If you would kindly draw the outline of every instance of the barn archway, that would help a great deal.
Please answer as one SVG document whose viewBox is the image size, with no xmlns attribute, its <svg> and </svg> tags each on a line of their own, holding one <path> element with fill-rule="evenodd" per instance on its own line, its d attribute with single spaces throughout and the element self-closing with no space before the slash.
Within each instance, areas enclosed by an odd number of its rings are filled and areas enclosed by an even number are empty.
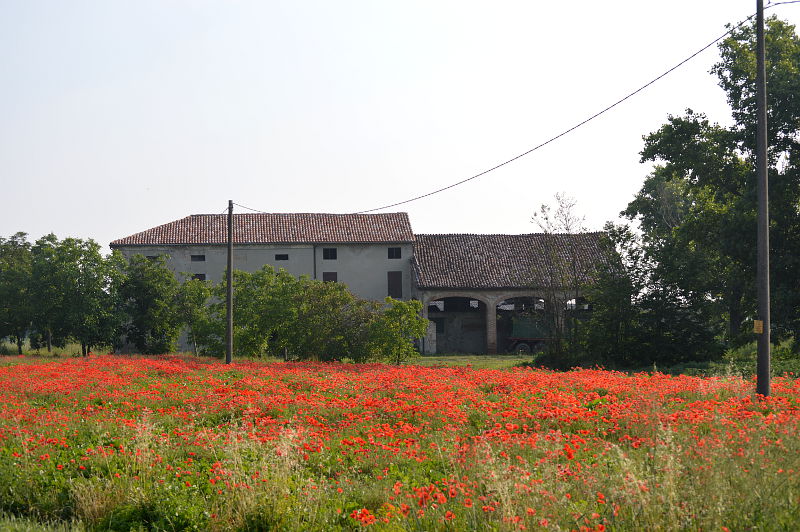
<svg viewBox="0 0 800 532">
<path fill-rule="evenodd" d="M 486 326 L 487 306 L 485 302 L 473 297 L 443 297 L 426 302 L 427 317 L 435 324 L 435 350 L 436 354 L 453 353 L 459 353 L 482 354 L 487 352 L 487 330 Z"/>
<path fill-rule="evenodd" d="M 545 300 L 538 297 L 521 296 L 508 298 L 498 303 L 496 308 L 497 316 L 497 346 L 498 352 L 516 352 L 527 353 L 540 350 L 543 346 L 547 336 L 544 318 Z"/>
</svg>

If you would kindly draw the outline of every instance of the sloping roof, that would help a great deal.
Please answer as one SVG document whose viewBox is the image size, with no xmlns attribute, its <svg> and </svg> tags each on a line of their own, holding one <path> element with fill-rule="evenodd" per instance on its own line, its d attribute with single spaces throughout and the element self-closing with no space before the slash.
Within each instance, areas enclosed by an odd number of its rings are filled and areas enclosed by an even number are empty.
<svg viewBox="0 0 800 532">
<path fill-rule="evenodd" d="M 345 243 L 412 242 L 414 238 L 407 213 L 363 214 L 279 213 L 234 214 L 234 244 L 282 243 Z M 134 234 L 111 242 L 111 247 L 147 245 L 173 245 L 196 244 L 211 245 L 227 243 L 227 214 L 201 214 L 193 215 Z"/>
<path fill-rule="evenodd" d="M 560 277 L 558 268 L 565 272 L 571 272 L 570 264 L 576 259 L 579 272 L 590 272 L 592 265 L 606 260 L 601 247 L 601 233 L 582 233 L 578 234 L 556 234 L 484 235 L 468 234 L 416 235 L 414 258 L 414 267 L 417 286 L 423 289 L 483 289 L 520 288 L 549 286 L 551 277 Z"/>
</svg>

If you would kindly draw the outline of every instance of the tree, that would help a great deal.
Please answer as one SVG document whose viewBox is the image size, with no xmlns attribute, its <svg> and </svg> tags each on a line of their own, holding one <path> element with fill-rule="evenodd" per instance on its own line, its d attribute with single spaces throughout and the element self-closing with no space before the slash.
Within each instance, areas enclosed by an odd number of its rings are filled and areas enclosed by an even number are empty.
<svg viewBox="0 0 800 532">
<path fill-rule="evenodd" d="M 677 287 L 664 279 L 658 265 L 648 253 L 641 237 L 625 225 L 616 226 L 610 223 L 605 226 L 604 245 L 606 249 L 606 260 L 599 263 L 592 280 L 585 288 L 586 297 L 592 302 L 592 311 L 580 337 L 584 350 L 582 363 L 618 367 L 640 367 L 654 364 L 667 365 L 716 356 L 720 351 L 718 323 L 713 316 L 701 312 L 708 307 L 694 306 Z"/>
<path fill-rule="evenodd" d="M 181 322 L 176 306 L 179 284 L 174 275 L 167 267 L 163 257 L 147 258 L 141 255 L 134 255 L 124 267 L 124 276 L 121 281 L 119 290 L 120 304 L 128 319 L 123 328 L 125 339 L 133 344 L 141 352 L 147 354 L 158 354 L 170 352 L 175 350 Z"/>
<path fill-rule="evenodd" d="M 119 259 L 114 257 L 104 258 L 100 253 L 100 247 L 95 241 L 70 238 L 60 240 L 52 233 L 37 240 L 32 249 L 32 258 L 30 299 L 32 308 L 33 327 L 43 338 L 48 349 L 53 345 L 63 347 L 68 340 L 75 340 L 81 343 L 84 356 L 94 346 L 112 344 L 118 333 L 121 319 L 115 299 L 115 288 L 120 273 L 118 267 Z"/>
<path fill-rule="evenodd" d="M 602 241 L 606 260 L 598 264 L 593 281 L 585 287 L 585 295 L 592 305 L 592 311 L 587 325 L 583 330 L 581 339 L 588 362 L 606 366 L 612 365 L 621 366 L 634 365 L 641 355 L 637 339 L 637 334 L 639 311 L 636 300 L 638 295 L 642 293 L 646 279 L 646 270 L 643 266 L 641 250 L 637 237 L 627 226 L 617 226 L 609 222 L 604 228 L 605 235 Z"/>
<path fill-rule="evenodd" d="M 312 280 L 305 276 L 297 278 L 284 270 L 275 271 L 270 265 L 255 272 L 234 271 L 234 346 L 238 356 L 258 357 L 267 355 L 326 361 L 347 359 L 359 362 L 390 359 L 398 363 L 410 357 L 413 350 L 412 339 L 424 335 L 428 323 L 419 316 L 420 303 L 387 299 L 385 304 L 356 297 L 341 283 Z M 225 287 L 221 282 L 212 289 L 212 303 L 207 306 L 196 336 L 201 352 L 219 355 L 223 352 L 226 314 L 224 301 Z"/>
<path fill-rule="evenodd" d="M 122 273 L 120 269 L 120 256 L 114 255 L 103 257 L 100 252 L 100 246 L 92 240 L 65 239 L 62 244 L 68 254 L 74 253 L 76 259 L 73 265 L 74 282 L 67 285 L 71 291 L 66 295 L 71 304 L 69 323 L 70 336 L 81 344 L 83 356 L 87 354 L 93 347 L 111 345 L 117 341 L 123 318 L 119 310 L 116 291 Z"/>
<path fill-rule="evenodd" d="M 417 300 L 402 301 L 391 298 L 385 298 L 386 305 L 381 311 L 378 319 L 374 321 L 371 328 L 370 341 L 373 345 L 373 349 L 380 354 L 382 358 L 390 361 L 397 365 L 419 356 L 418 351 L 414 348 L 413 340 L 424 337 L 429 321 L 421 317 L 422 303 Z"/>
<path fill-rule="evenodd" d="M 66 343 L 69 333 L 69 327 L 67 323 L 68 307 L 66 292 L 64 288 L 70 281 L 70 275 L 62 255 L 59 251 L 59 242 L 57 237 L 51 233 L 37 240 L 32 248 L 32 281 L 30 293 L 31 299 L 33 326 L 36 333 L 36 337 L 40 337 L 49 352 L 53 345 L 63 347 Z"/>
<path fill-rule="evenodd" d="M 196 279 L 188 279 L 181 284 L 176 297 L 176 310 L 181 324 L 187 328 L 187 338 L 192 345 L 194 354 L 198 355 L 198 343 L 197 339 L 199 330 L 201 330 L 205 321 L 206 305 L 211 293 L 207 281 Z"/>
<path fill-rule="evenodd" d="M 708 357 L 719 351 L 720 340 L 735 346 L 752 338 L 745 325 L 754 317 L 755 299 L 756 202 L 755 155 L 755 27 L 745 26 L 734 30 L 720 46 L 721 60 L 713 68 L 731 106 L 734 125 L 728 128 L 710 122 L 703 114 L 689 110 L 681 117 L 670 116 L 666 124 L 646 137 L 641 160 L 657 164 L 623 214 L 640 225 L 642 232 L 642 251 L 654 268 L 642 303 L 649 303 L 652 317 L 662 313 L 650 326 L 665 331 L 667 326 L 680 343 L 692 333 L 694 356 Z M 796 283 L 800 275 L 800 184 L 800 100 L 800 41 L 794 27 L 773 17 L 766 21 L 766 35 L 771 237 L 772 317 L 776 340 L 788 336 L 800 337 L 800 286 Z M 669 321 L 679 316 L 681 324 Z"/>
<path fill-rule="evenodd" d="M 18 353 L 22 353 L 23 342 L 31 326 L 32 316 L 32 310 L 30 298 L 31 274 L 31 246 L 25 233 L 18 232 L 7 239 L 0 237 L 0 338 L 11 337 L 17 345 Z"/>
<path fill-rule="evenodd" d="M 585 218 L 575 214 L 576 200 L 563 193 L 555 194 L 556 205 L 555 210 L 549 204 L 542 204 L 538 212 L 534 213 L 532 220 L 540 228 L 544 237 L 545 255 L 542 260 L 548 276 L 548 284 L 542 287 L 545 291 L 545 319 L 552 338 L 548 345 L 549 354 L 557 359 L 562 356 L 564 348 L 574 353 L 578 346 L 576 341 L 579 323 L 575 316 L 566 312 L 569 303 L 577 304 L 581 295 L 581 290 L 588 273 L 588 266 L 579 260 L 577 246 L 568 246 L 566 250 L 566 261 L 559 245 L 559 236 L 563 234 L 576 234 L 586 231 Z"/>
</svg>

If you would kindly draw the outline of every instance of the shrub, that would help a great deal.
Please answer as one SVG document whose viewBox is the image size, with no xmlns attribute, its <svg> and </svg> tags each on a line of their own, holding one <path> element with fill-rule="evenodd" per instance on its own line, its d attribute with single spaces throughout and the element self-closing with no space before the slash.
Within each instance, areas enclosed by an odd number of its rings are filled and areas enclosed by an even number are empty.
<svg viewBox="0 0 800 532">
<path fill-rule="evenodd" d="M 297 278 L 285 271 L 266 266 L 254 273 L 234 271 L 234 345 L 237 356 L 253 357 L 272 356 L 281 357 L 285 355 L 293 359 L 370 361 L 390 360 L 398 364 L 414 356 L 413 339 L 424 335 L 427 323 L 420 315 L 421 305 L 418 301 L 401 301 L 387 298 L 385 304 L 356 297 L 341 283 L 312 280 L 305 276 Z M 201 352 L 219 356 L 223 353 L 226 327 L 226 286 L 221 282 L 211 290 L 215 302 L 208 306 L 203 316 L 195 316 L 194 336 Z"/>
</svg>

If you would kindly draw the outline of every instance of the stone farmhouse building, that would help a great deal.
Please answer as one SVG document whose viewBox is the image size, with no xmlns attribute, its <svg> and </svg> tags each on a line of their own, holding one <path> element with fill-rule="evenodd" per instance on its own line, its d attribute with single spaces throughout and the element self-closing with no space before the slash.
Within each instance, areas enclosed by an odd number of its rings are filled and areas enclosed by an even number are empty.
<svg viewBox="0 0 800 532">
<path fill-rule="evenodd" d="M 234 269 L 255 271 L 266 265 L 319 280 L 345 283 L 354 294 L 365 299 L 383 300 L 387 295 L 399 299 L 419 299 L 423 304 L 423 316 L 431 321 L 421 347 L 425 353 L 494 353 L 507 351 L 511 315 L 521 309 L 543 308 L 554 296 L 554 264 L 561 268 L 575 266 L 577 271 L 588 271 L 592 265 L 604 260 L 600 244 L 600 233 L 561 235 L 527 234 L 521 235 L 413 234 L 407 213 L 363 214 L 279 213 L 234 214 Z M 216 283 L 222 281 L 227 259 L 227 215 L 202 214 L 189 216 L 111 242 L 110 247 L 121 252 L 127 259 L 136 254 L 150 257 L 166 255 L 168 266 L 179 279 L 196 278 Z M 568 287 L 556 287 L 563 301 Z"/>
</svg>

